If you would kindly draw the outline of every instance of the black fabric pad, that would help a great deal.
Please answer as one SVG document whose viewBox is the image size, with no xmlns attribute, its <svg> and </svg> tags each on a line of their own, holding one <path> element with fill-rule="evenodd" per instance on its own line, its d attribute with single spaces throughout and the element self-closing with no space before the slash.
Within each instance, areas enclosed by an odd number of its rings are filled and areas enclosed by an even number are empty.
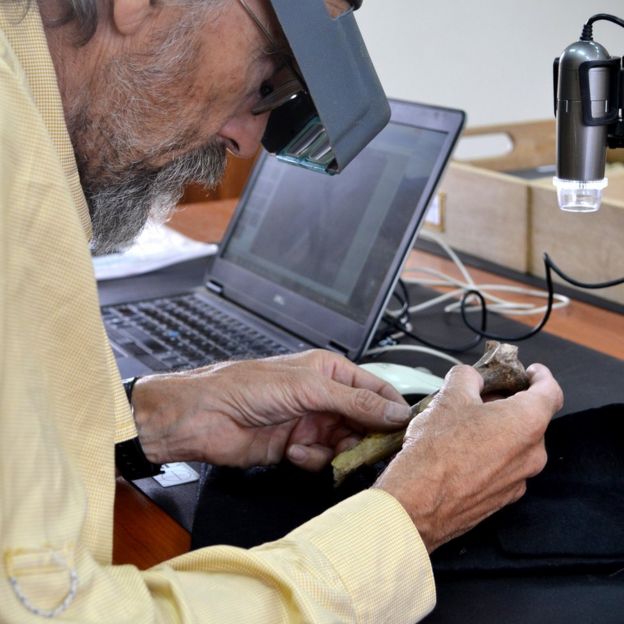
<svg viewBox="0 0 624 624">
<path fill-rule="evenodd" d="M 437 550 L 431 559 L 438 577 L 505 571 L 602 571 L 624 566 L 624 405 L 616 404 L 567 416 L 552 422 L 545 437 L 550 460 L 543 472 L 530 481 L 527 493 L 520 501 L 496 514 L 472 531 Z M 331 505 L 370 485 L 384 465 L 383 461 L 375 466 L 362 469 L 337 489 L 333 488 L 331 473 L 310 474 L 286 464 L 247 470 L 204 467 L 192 535 L 192 547 L 223 543 L 244 547 L 249 547 L 278 538 Z"/>
<path fill-rule="evenodd" d="M 198 503 L 193 526 L 191 547 L 196 548 L 207 545 L 226 544 L 247 548 L 283 537 L 286 533 L 344 499 L 366 488 L 374 481 L 377 471 L 373 468 L 366 467 L 338 488 L 333 488 L 333 479 L 330 467 L 319 473 L 309 473 L 286 463 L 274 466 L 250 468 L 246 470 L 205 465 L 201 473 Z"/>
<path fill-rule="evenodd" d="M 567 416 L 553 421 L 546 434 L 546 446 L 549 458 L 545 470 L 529 482 L 526 494 L 520 501 L 502 510 L 470 532 L 443 546 L 432 554 L 432 562 L 439 577 L 503 571 L 558 572 L 603 571 L 616 570 L 624 566 L 624 404 L 616 404 Z"/>
<path fill-rule="evenodd" d="M 550 427 L 546 437 L 550 460 L 543 474 L 529 482 L 528 496 L 503 513 L 498 533 L 499 542 L 504 552 L 516 556 L 604 557 L 615 556 L 624 558 L 624 405 L 615 405 L 606 408 L 573 415 L 554 421 Z"/>
<path fill-rule="evenodd" d="M 608 404 L 624 403 L 624 362 L 575 343 L 558 338 L 543 331 L 529 340 L 519 343 L 521 360 L 526 364 L 540 362 L 550 367 L 563 389 L 566 403 L 561 414 L 569 414 Z M 98 285 L 102 305 L 148 297 L 178 293 L 201 283 L 206 259 L 188 261 L 147 275 L 103 282 Z M 189 531 L 192 527 L 194 510 L 198 493 L 202 497 L 195 483 L 164 489 L 150 477 L 133 483 Z M 468 342 L 474 336 L 464 327 L 459 315 L 444 314 L 441 304 L 412 317 L 414 331 L 426 339 L 444 345 L 453 346 Z M 450 364 L 433 356 L 398 351 L 381 357 L 386 360 L 413 366 L 425 366 L 435 374 L 443 376 Z M 517 336 L 528 331 L 526 326 L 495 314 L 489 314 L 488 329 L 501 334 Z M 425 288 L 410 286 L 411 303 L 415 304 L 430 298 L 435 293 Z M 465 363 L 475 363 L 484 352 L 481 344 L 458 356 Z"/>
</svg>

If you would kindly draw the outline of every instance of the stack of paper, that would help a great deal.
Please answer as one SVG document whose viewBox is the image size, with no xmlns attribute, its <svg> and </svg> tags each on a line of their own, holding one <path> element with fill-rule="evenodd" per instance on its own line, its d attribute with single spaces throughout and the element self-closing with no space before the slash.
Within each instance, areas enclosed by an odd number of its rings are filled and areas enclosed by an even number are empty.
<svg viewBox="0 0 624 624">
<path fill-rule="evenodd" d="M 130 248 L 123 252 L 94 257 L 93 260 L 96 279 L 103 280 L 119 278 L 148 272 L 180 262 L 216 253 L 218 245 L 199 242 L 189 238 L 166 226 L 167 225 L 148 224 Z"/>
</svg>

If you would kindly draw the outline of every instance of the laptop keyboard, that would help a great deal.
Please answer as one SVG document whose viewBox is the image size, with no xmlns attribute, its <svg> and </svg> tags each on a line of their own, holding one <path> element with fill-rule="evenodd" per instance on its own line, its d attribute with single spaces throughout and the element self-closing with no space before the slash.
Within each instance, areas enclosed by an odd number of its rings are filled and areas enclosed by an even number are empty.
<svg viewBox="0 0 624 624">
<path fill-rule="evenodd" d="M 115 350 L 117 345 L 125 354 L 133 356 L 155 371 L 174 370 L 183 370 L 233 358 L 254 358 L 289 353 L 290 351 L 278 343 L 192 294 L 188 294 L 142 302 L 102 307 L 102 314 L 106 330 Z"/>
</svg>

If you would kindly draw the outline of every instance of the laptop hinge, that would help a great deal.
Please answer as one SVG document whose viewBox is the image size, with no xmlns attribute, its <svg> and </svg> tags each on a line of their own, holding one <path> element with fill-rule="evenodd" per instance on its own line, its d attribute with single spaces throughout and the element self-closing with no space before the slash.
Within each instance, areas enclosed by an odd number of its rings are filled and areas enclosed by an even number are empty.
<svg viewBox="0 0 624 624">
<path fill-rule="evenodd" d="M 209 281 L 205 283 L 206 288 L 212 292 L 213 292 L 220 295 L 223 291 L 223 289 L 222 285 L 216 282 L 212 281 Z"/>
<path fill-rule="evenodd" d="M 329 341 L 328 344 L 328 349 L 338 352 L 343 355 L 348 356 L 349 354 L 349 349 L 339 344 L 334 341 Z"/>
</svg>

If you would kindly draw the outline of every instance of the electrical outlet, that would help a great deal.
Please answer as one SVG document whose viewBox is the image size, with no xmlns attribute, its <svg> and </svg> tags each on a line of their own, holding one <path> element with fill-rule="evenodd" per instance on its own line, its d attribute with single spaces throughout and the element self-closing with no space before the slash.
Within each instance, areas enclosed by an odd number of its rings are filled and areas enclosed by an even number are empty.
<svg viewBox="0 0 624 624">
<path fill-rule="evenodd" d="M 440 233 L 445 231 L 444 222 L 445 194 L 439 191 L 432 199 L 426 212 L 424 218 L 423 227 L 429 230 L 435 231 Z"/>
</svg>

